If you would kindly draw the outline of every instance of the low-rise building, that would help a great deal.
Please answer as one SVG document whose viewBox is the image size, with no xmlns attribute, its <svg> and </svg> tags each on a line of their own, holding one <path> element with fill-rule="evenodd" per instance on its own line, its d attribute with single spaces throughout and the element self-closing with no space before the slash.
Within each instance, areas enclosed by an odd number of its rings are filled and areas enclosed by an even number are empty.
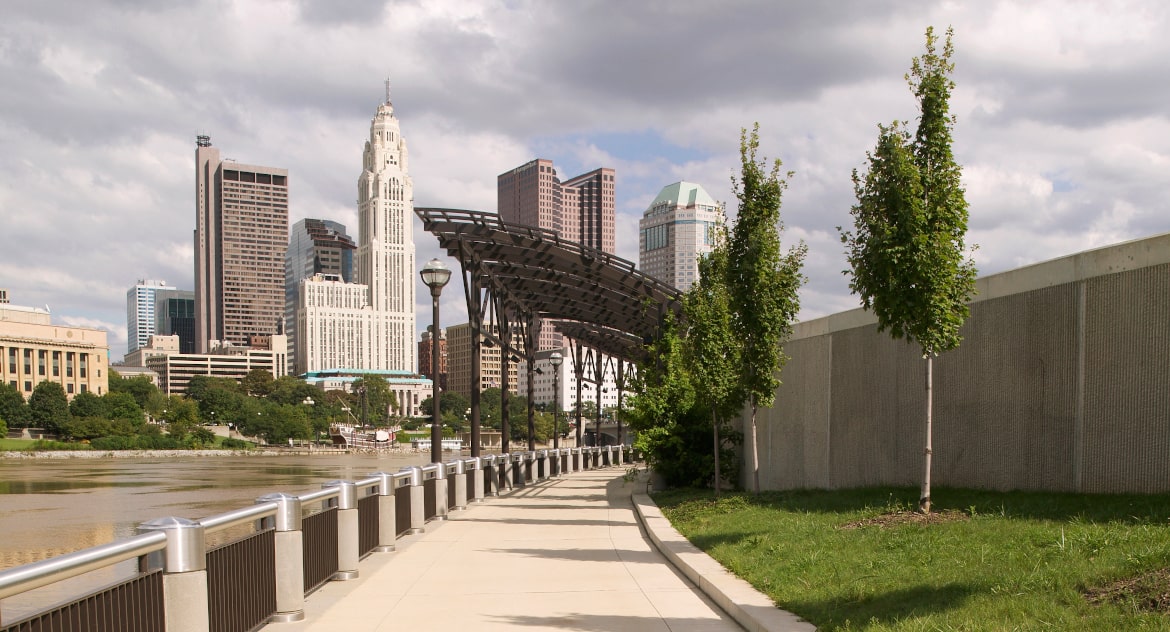
<svg viewBox="0 0 1170 632">
<path fill-rule="evenodd" d="M 100 396 L 108 392 L 108 361 L 109 351 L 106 332 L 102 330 L 51 324 L 49 310 L 0 303 L 0 379 L 20 391 L 26 400 L 40 382 L 49 381 L 60 383 L 70 401 L 77 393 L 91 392 Z"/>
</svg>

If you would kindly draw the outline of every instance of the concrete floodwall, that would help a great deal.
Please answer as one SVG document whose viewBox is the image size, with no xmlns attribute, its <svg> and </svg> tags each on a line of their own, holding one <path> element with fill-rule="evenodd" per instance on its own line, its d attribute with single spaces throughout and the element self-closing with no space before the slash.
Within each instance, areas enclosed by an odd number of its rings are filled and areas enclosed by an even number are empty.
<svg viewBox="0 0 1170 632">
<path fill-rule="evenodd" d="M 981 278 L 961 346 L 934 361 L 934 451 L 932 481 L 935 486 L 1092 492 L 1170 492 L 1170 233 Z M 917 485 L 921 482 L 925 402 L 925 364 L 917 346 L 878 333 L 873 315 L 857 310 L 798 324 L 784 351 L 791 357 L 783 372 L 774 407 L 757 414 L 762 489 L 841 488 L 878 485 Z"/>
</svg>

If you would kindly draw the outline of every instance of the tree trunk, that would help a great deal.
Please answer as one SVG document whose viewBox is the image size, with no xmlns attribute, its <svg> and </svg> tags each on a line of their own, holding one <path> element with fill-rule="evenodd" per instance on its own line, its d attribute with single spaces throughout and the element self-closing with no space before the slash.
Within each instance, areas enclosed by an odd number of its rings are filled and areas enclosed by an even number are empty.
<svg viewBox="0 0 1170 632">
<path fill-rule="evenodd" d="M 754 395 L 750 398 L 752 412 L 750 422 L 751 451 L 751 466 L 753 481 L 753 493 L 758 495 L 760 491 L 758 457 L 758 449 L 756 423 L 756 419 L 757 407 Z"/>
<path fill-rule="evenodd" d="M 928 353 L 926 357 L 926 414 L 924 460 L 924 469 L 919 504 L 919 511 L 924 514 L 929 514 L 931 510 L 931 471 L 932 449 L 932 355 Z"/>
<path fill-rule="evenodd" d="M 717 499 L 720 495 L 720 477 L 720 462 L 719 458 L 720 454 L 719 427 L 715 412 L 713 407 L 712 413 L 714 436 L 714 484 L 715 496 Z"/>
</svg>

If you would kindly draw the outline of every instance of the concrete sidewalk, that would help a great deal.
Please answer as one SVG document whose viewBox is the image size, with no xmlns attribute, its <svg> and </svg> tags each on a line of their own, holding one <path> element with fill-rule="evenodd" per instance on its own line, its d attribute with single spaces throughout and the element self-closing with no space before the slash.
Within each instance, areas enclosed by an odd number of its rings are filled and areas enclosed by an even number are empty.
<svg viewBox="0 0 1170 632">
<path fill-rule="evenodd" d="M 267 625 L 266 632 L 338 631 L 550 629 L 565 630 L 710 631 L 743 629 L 658 552 L 641 528 L 631 496 L 636 483 L 624 480 L 621 468 L 584 471 L 537 483 L 451 514 L 449 521 L 427 523 L 425 533 L 398 539 L 397 552 L 374 554 L 361 561 L 358 580 L 328 583 L 307 598 L 303 622 Z M 772 629 L 749 620 L 750 629 Z"/>
</svg>

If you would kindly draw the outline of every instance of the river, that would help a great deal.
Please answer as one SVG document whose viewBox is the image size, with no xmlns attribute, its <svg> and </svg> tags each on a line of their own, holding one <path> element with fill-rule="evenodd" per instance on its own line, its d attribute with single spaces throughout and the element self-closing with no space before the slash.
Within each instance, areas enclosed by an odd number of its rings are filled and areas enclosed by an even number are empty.
<svg viewBox="0 0 1170 632">
<path fill-rule="evenodd" d="M 139 524 L 156 518 L 174 516 L 196 520 L 253 504 L 256 498 L 274 492 L 301 494 L 320 489 L 323 483 L 336 479 L 357 480 L 377 471 L 395 472 L 404 466 L 425 464 L 430 460 L 428 452 L 382 454 L 331 454 L 291 456 L 200 456 L 91 459 L 0 459 L 0 569 L 21 565 L 135 535 Z M 30 612 L 131 573 L 134 567 L 131 560 L 108 572 L 99 572 L 4 600 L 0 605 L 0 619 L 5 625 Z"/>
</svg>

